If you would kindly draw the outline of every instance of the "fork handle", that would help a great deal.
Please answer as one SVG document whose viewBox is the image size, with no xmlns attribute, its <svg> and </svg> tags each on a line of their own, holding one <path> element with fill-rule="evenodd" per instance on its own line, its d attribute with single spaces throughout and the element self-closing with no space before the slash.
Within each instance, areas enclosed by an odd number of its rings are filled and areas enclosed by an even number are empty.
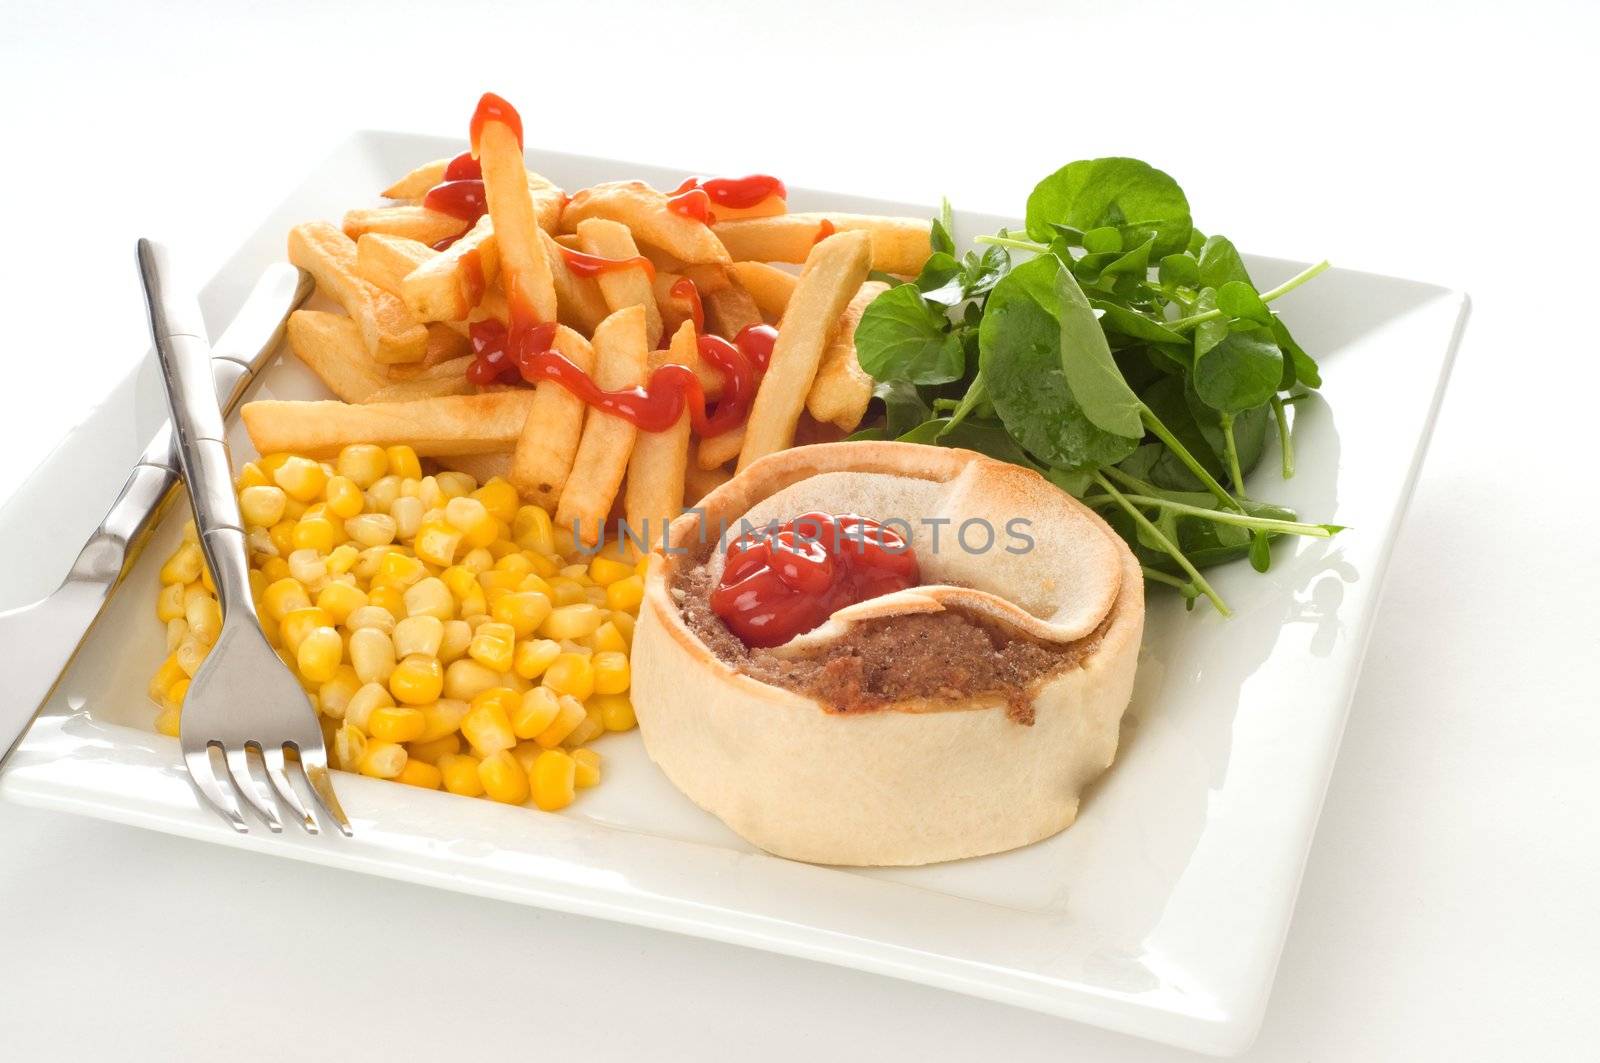
<svg viewBox="0 0 1600 1063">
<path fill-rule="evenodd" d="M 199 307 L 192 293 L 169 284 L 173 273 L 167 251 L 161 245 L 142 238 L 138 244 L 138 257 L 154 341 L 176 433 L 178 457 L 191 500 L 201 545 L 211 570 L 225 618 L 237 609 L 255 615 L 249 584 L 242 519 L 232 485 L 232 465 L 212 375 L 212 356 Z"/>
</svg>

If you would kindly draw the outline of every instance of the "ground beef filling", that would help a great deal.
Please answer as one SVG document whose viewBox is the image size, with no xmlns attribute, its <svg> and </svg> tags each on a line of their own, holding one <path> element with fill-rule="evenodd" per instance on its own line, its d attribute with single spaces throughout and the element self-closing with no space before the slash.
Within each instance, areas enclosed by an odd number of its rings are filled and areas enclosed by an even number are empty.
<svg viewBox="0 0 1600 1063">
<path fill-rule="evenodd" d="M 772 650 L 748 647 L 726 627 L 708 604 L 713 581 L 705 566 L 696 566 L 680 574 L 673 589 L 682 615 L 690 630 L 721 659 L 761 682 L 790 689 L 815 699 L 836 713 L 879 711 L 905 701 L 959 701 L 988 695 L 1006 698 L 1010 718 L 1030 726 L 1033 721 L 1032 691 L 1042 680 L 1077 665 L 1099 641 L 1100 631 L 1067 645 L 1040 642 L 1000 630 L 975 616 L 951 610 L 855 623 L 842 639 L 805 656 L 782 656 Z"/>
</svg>

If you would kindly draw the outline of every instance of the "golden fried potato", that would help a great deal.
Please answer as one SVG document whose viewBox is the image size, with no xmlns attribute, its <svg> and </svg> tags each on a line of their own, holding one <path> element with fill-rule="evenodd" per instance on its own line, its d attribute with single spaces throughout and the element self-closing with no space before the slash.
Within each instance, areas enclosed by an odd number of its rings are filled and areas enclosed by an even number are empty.
<svg viewBox="0 0 1600 1063">
<path fill-rule="evenodd" d="M 668 209 L 669 197 L 641 181 L 622 181 L 597 185 L 576 193 L 563 210 L 561 224 L 564 229 L 575 229 L 580 221 L 590 218 L 606 218 L 625 224 L 638 242 L 664 251 L 685 263 L 728 262 L 728 253 L 706 225 Z"/>
<path fill-rule="evenodd" d="M 518 133 L 501 120 L 490 120 L 484 123 L 477 145 L 485 186 L 485 192 L 499 251 L 501 283 L 513 321 L 556 322 L 557 308 L 552 272 L 539 232 L 540 228 L 526 176 Z"/>
<path fill-rule="evenodd" d="M 411 446 L 419 456 L 445 456 L 506 451 L 520 436 L 535 395 L 521 388 L 485 394 L 452 396 L 379 404 L 353 405 L 332 401 L 255 401 L 244 405 L 240 416 L 259 453 L 284 451 L 326 457 L 353 443 Z"/>
<path fill-rule="evenodd" d="M 748 291 L 766 318 L 773 322 L 781 319 L 798 279 L 797 274 L 764 262 L 739 261 L 731 264 L 729 270 L 735 280 Z"/>
<path fill-rule="evenodd" d="M 586 406 L 582 400 L 553 380 L 541 380 L 534 387 L 534 401 L 525 429 L 516 443 L 510 479 L 523 498 L 548 510 L 554 511 L 572 469 L 583 431 Z M 586 373 L 594 373 L 595 354 L 589 341 L 567 326 L 557 328 L 553 348 Z"/>
<path fill-rule="evenodd" d="M 445 251 L 436 254 L 407 275 L 402 282 L 402 297 L 413 314 L 423 321 L 462 321 L 480 303 L 499 270 L 499 250 L 492 219 L 487 215 Z"/>
<path fill-rule="evenodd" d="M 426 244 L 406 238 L 377 233 L 365 233 L 356 240 L 357 255 L 356 270 L 360 276 L 396 297 L 402 296 L 402 285 L 405 277 L 425 263 L 439 254 Z"/>
<path fill-rule="evenodd" d="M 353 319 L 339 314 L 318 311 L 298 310 L 290 314 L 286 331 L 291 348 L 299 359 L 340 399 L 357 404 L 388 384 L 383 367 L 373 361 L 362 339 L 359 328 Z"/>
<path fill-rule="evenodd" d="M 629 305 L 640 305 L 645 311 L 647 350 L 655 350 L 662 336 L 662 319 L 653 294 L 651 279 L 642 265 L 624 269 L 604 271 L 595 279 L 608 307 L 613 312 Z M 627 226 L 609 219 L 596 217 L 579 220 L 577 227 L 581 250 L 589 255 L 618 260 L 639 257 L 638 249 Z"/>
<path fill-rule="evenodd" d="M 847 432 L 854 430 L 864 415 L 872 397 L 874 381 L 859 364 L 854 341 L 855 330 L 868 304 L 889 287 L 882 282 L 866 281 L 851 299 L 833 329 L 806 402 L 807 410 L 816 421 L 833 423 Z"/>
<path fill-rule="evenodd" d="M 409 201 L 420 201 L 431 188 L 443 181 L 449 159 L 438 159 L 415 168 L 383 191 L 380 196 L 387 199 Z"/>
<path fill-rule="evenodd" d="M 720 222 L 711 228 L 735 261 L 781 262 L 798 263 L 805 261 L 813 245 L 830 231 L 824 222 L 830 223 L 835 232 L 866 231 L 871 237 L 871 268 L 894 274 L 916 275 L 932 253 L 930 238 L 931 226 L 930 220 L 830 212 L 826 213 L 798 213 L 766 218 Z"/>
<path fill-rule="evenodd" d="M 630 421 L 592 408 L 587 414 L 578 450 L 555 511 L 555 524 L 572 530 L 574 537 L 591 546 L 597 543 L 618 494 L 638 432 Z M 641 306 L 633 305 L 617 310 L 601 324 L 594 334 L 595 382 L 603 390 L 618 390 L 643 384 L 646 376 L 647 360 L 645 313 Z"/>
<path fill-rule="evenodd" d="M 386 364 L 415 361 L 423 357 L 427 343 L 427 331 L 413 317 L 401 301 L 360 276 L 356 270 L 357 255 L 355 242 L 330 224 L 315 221 L 294 227 L 288 237 L 288 253 L 290 262 L 310 272 L 326 295 L 341 304 L 355 321 L 370 354 L 378 362 Z"/>
<path fill-rule="evenodd" d="M 459 236 L 469 228 L 469 223 L 462 219 L 417 205 L 400 205 L 374 208 L 355 209 L 347 212 L 343 220 L 343 230 L 352 240 L 370 232 L 411 239 L 430 246 Z"/>
<path fill-rule="evenodd" d="M 690 445 L 690 415 L 687 408 L 674 426 L 662 432 L 638 432 L 628 465 L 624 501 L 624 515 L 633 535 L 649 544 L 663 542 L 666 525 L 681 511 Z M 697 338 L 692 323 L 685 322 L 674 335 L 668 351 L 651 352 L 650 370 L 668 362 L 691 367 L 697 360 Z"/>
<path fill-rule="evenodd" d="M 570 269 L 562 252 L 566 237 L 553 237 L 547 232 L 542 232 L 546 255 L 552 266 L 552 277 L 556 292 L 558 321 L 585 334 L 590 334 L 609 313 L 605 299 L 595 279 L 578 275 Z M 573 250 L 578 250 L 576 233 L 571 237 Z"/>
</svg>

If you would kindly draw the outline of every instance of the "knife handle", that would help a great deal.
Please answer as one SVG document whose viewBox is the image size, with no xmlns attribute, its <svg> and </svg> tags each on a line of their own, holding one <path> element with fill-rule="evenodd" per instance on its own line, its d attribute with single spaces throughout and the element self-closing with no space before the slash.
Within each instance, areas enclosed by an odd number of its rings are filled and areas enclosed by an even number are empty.
<svg viewBox="0 0 1600 1063">
<path fill-rule="evenodd" d="M 177 441 L 177 454 L 189 492 L 202 548 L 209 563 L 225 618 L 235 610 L 253 615 L 254 609 L 248 585 L 243 524 L 232 482 L 232 464 L 212 373 L 212 357 L 196 299 L 168 281 L 173 275 L 165 248 L 142 238 L 138 244 L 138 257 L 155 344 Z"/>
</svg>

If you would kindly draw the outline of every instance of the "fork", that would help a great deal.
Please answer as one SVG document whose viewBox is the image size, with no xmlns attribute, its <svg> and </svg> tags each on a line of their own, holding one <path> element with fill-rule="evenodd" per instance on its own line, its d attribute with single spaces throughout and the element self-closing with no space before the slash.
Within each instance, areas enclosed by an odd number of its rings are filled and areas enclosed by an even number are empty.
<svg viewBox="0 0 1600 1063">
<path fill-rule="evenodd" d="M 180 728 L 180 744 L 189 775 L 202 795 L 242 834 L 250 830 L 234 793 L 240 794 L 273 833 L 283 831 L 279 797 L 309 834 L 319 833 L 319 823 L 289 779 L 287 751 L 293 750 L 310 790 L 346 837 L 352 830 L 332 788 L 321 729 L 303 689 L 263 635 L 250 589 L 245 535 L 232 483 L 231 460 L 209 370 L 211 355 L 197 301 L 171 288 L 168 255 L 163 246 L 141 238 L 137 250 L 142 283 L 183 472 L 203 552 L 215 584 L 223 616 L 222 632 L 188 687 Z M 258 763 L 270 785 L 263 783 L 255 767 Z"/>
</svg>

